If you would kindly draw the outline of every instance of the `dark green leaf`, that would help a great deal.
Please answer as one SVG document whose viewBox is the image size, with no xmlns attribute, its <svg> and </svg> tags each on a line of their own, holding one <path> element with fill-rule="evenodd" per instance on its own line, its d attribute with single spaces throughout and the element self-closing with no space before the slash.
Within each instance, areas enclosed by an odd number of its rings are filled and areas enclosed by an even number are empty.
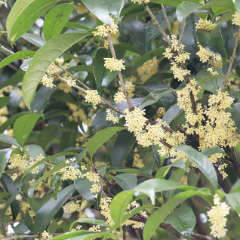
<svg viewBox="0 0 240 240">
<path fill-rule="evenodd" d="M 38 211 L 36 214 L 34 224 L 34 232 L 35 234 L 40 233 L 42 233 L 49 223 L 54 216 L 59 210 L 62 206 L 75 190 L 74 184 L 72 184 L 65 188 L 60 191 L 57 196 L 57 200 L 56 200 L 53 198 L 52 198 L 45 203 Z"/>
<path fill-rule="evenodd" d="M 232 0 L 215 0 L 213 1 L 208 3 L 202 6 L 202 8 L 212 8 L 216 7 L 218 8 L 222 7 L 220 8 L 225 8 L 234 12 L 234 5 Z"/>
<path fill-rule="evenodd" d="M 177 91 L 174 89 L 163 89 L 155 91 L 154 91 L 148 94 L 148 95 L 139 106 L 140 109 L 142 109 L 157 102 L 160 98 L 168 94 Z"/>
<path fill-rule="evenodd" d="M 86 26 L 78 23 L 71 22 L 67 22 L 65 25 L 65 27 L 73 28 L 77 28 L 87 30 L 89 30 L 89 27 Z"/>
<path fill-rule="evenodd" d="M 164 223 L 166 223 L 170 224 L 179 232 L 183 235 L 186 236 L 190 236 L 196 224 L 196 219 L 194 214 L 191 208 L 186 206 L 182 206 L 182 207 L 176 209 L 173 213 L 169 215 L 164 219 Z"/>
<path fill-rule="evenodd" d="M 124 161 L 130 152 L 132 148 L 136 141 L 134 134 L 129 132 L 128 130 L 124 130 L 120 132 L 115 142 L 114 146 L 112 150 L 111 159 L 111 163 L 112 167 L 117 167 L 122 166 L 123 161 Z"/>
<path fill-rule="evenodd" d="M 6 82 L 1 83 L 0 88 L 0 89 L 5 88 L 5 87 L 10 85 L 14 85 L 19 82 L 22 81 L 24 75 L 24 71 L 20 70 L 21 71 L 18 71 L 5 81 Z"/>
<path fill-rule="evenodd" d="M 104 48 L 100 48 L 97 52 L 93 64 L 93 70 L 97 87 L 97 88 L 99 92 L 103 89 L 101 88 L 103 82 L 105 86 L 109 84 L 117 75 L 117 71 L 112 71 L 112 72 L 104 67 L 104 58 L 105 58 L 109 57 L 108 50 Z"/>
<path fill-rule="evenodd" d="M 33 232 L 33 222 L 32 218 L 29 213 L 27 209 L 26 211 L 25 218 L 24 217 L 24 222 L 29 230 Z"/>
<path fill-rule="evenodd" d="M 151 2 L 155 3 L 162 4 L 175 7 L 179 6 L 180 3 L 186 0 L 151 0 Z"/>
<path fill-rule="evenodd" d="M 34 56 L 35 52 L 33 51 L 22 51 L 12 54 L 6 58 L 2 61 L 0 63 L 0 69 L 9 64 L 10 63 L 11 63 L 22 58 L 24 58 L 30 56 Z"/>
<path fill-rule="evenodd" d="M 137 185 L 137 177 L 132 173 L 122 173 L 124 174 L 120 174 L 114 177 L 117 182 L 123 190 L 133 190 Z"/>
<path fill-rule="evenodd" d="M 165 114 L 162 119 L 162 121 L 168 123 L 166 124 L 170 124 L 173 120 L 179 113 L 180 111 L 180 109 L 177 102 L 176 105 L 175 103 L 172 107 L 171 106 Z"/>
<path fill-rule="evenodd" d="M 128 43 L 119 43 L 113 46 L 115 47 L 113 48 L 117 49 L 121 49 L 130 51 L 136 53 L 140 55 L 143 55 L 143 53 L 140 49 L 135 46 Z"/>
<path fill-rule="evenodd" d="M 56 37 L 50 40 L 41 48 L 37 52 L 32 60 L 26 73 L 25 74 L 22 87 L 23 99 L 27 107 L 30 109 L 30 105 L 32 101 L 38 85 L 50 64 L 58 57 L 70 47 L 79 41 L 83 38 L 91 34 L 92 33 L 66 33 Z M 51 56 L 48 52 L 52 52 Z M 54 51 L 51 50 L 54 49 Z M 38 63 L 41 62 L 41 64 Z"/>
<path fill-rule="evenodd" d="M 93 156 L 93 155 L 100 146 L 101 146 L 107 141 L 117 132 L 125 129 L 125 127 L 111 127 L 98 132 L 92 137 L 91 138 L 88 144 L 88 151 L 91 157 Z"/>
<path fill-rule="evenodd" d="M 60 1 L 58 0 L 18 0 L 14 5 L 9 15 L 8 16 L 6 24 L 8 35 L 9 39 L 10 37 L 11 42 L 14 42 L 28 30 L 36 21 L 39 18 L 49 9 L 58 2 Z"/>
<path fill-rule="evenodd" d="M 218 185 L 218 180 L 217 175 L 215 169 L 209 159 L 204 155 L 191 147 L 184 145 L 180 145 L 182 146 L 173 147 L 177 150 L 185 153 L 190 160 L 191 161 L 196 165 L 209 181 L 216 189 Z"/>
<path fill-rule="evenodd" d="M 11 153 L 13 149 L 11 148 L 8 148 L 0 150 L 0 179 L 2 175 L 2 174 L 4 171 L 11 155 Z"/>
<path fill-rule="evenodd" d="M 7 105 L 9 102 L 11 98 L 9 97 L 1 97 L 0 100 L 0 109 Z"/>
<path fill-rule="evenodd" d="M 68 20 L 68 18 L 72 11 L 74 7 L 74 5 L 72 4 L 60 4 L 50 10 L 47 15 L 44 22 L 43 29 L 44 36 L 46 40 L 47 41 L 53 38 L 54 37 L 58 36 L 61 32 L 65 25 Z"/>
<path fill-rule="evenodd" d="M 41 37 L 37 35 L 28 33 L 24 33 L 26 34 L 22 35 L 22 39 L 23 38 L 34 45 L 40 48 L 46 43 L 45 39 L 44 39 Z"/>
<path fill-rule="evenodd" d="M 19 144 L 23 147 L 24 143 L 32 131 L 36 123 L 40 116 L 41 115 L 35 114 L 27 114 L 18 118 L 15 122 L 13 128 L 13 132 L 15 137 Z"/>
</svg>

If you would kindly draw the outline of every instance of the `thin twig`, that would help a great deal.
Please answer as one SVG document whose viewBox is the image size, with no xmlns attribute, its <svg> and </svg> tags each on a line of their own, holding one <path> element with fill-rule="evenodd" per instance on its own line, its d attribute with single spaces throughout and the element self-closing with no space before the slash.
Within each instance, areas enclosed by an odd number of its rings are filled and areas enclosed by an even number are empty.
<svg viewBox="0 0 240 240">
<path fill-rule="evenodd" d="M 240 26 L 238 29 L 237 35 L 236 37 L 234 46 L 231 60 L 226 76 L 225 80 L 223 84 L 222 93 L 225 89 L 226 84 L 227 84 L 231 69 L 232 69 L 232 67 L 235 56 L 238 43 L 239 36 L 240 32 Z"/>
<path fill-rule="evenodd" d="M 165 32 L 157 20 L 148 6 L 149 5 L 146 5 L 142 0 L 142 4 L 146 6 L 146 11 L 148 12 L 154 23 L 158 28 L 161 33 L 167 42 L 170 47 L 171 47 L 171 42 L 169 38 L 166 34 Z"/>
<path fill-rule="evenodd" d="M 183 22 L 183 25 L 181 29 L 181 33 L 179 37 L 178 46 L 180 46 L 183 36 L 186 24 L 186 17 Z"/>
<path fill-rule="evenodd" d="M 76 199 L 82 198 L 82 195 L 76 195 L 78 196 L 68 198 L 66 202 L 67 203 L 68 202 L 78 200 Z"/>
<path fill-rule="evenodd" d="M 129 106 L 129 110 L 132 111 L 134 108 L 133 107 L 130 99 L 127 92 L 124 81 L 121 71 L 117 71 L 121 86 L 123 90 L 123 92 L 126 98 L 128 106 Z M 111 38 L 110 33 L 108 33 L 107 39 L 108 41 L 110 50 L 113 58 L 116 59 L 116 56 L 115 52 Z"/>
<path fill-rule="evenodd" d="M 166 13 L 165 8 L 163 4 L 161 4 L 161 6 L 165 19 L 167 23 L 169 32 L 172 34 L 172 31 L 171 26 Z"/>
<path fill-rule="evenodd" d="M 9 53 L 9 54 L 13 54 L 15 53 L 10 50 L 1 45 L 0 44 L 0 49 L 1 49 Z"/>
</svg>

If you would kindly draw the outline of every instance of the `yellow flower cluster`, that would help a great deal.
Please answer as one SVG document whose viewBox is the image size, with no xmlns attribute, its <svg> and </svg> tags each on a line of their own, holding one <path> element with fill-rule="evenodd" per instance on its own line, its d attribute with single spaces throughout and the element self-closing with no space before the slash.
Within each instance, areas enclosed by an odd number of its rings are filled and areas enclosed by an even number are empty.
<svg viewBox="0 0 240 240">
<path fill-rule="evenodd" d="M 130 0 L 134 3 L 142 4 L 140 3 L 144 2 L 146 4 L 150 2 L 150 0 Z"/>
<path fill-rule="evenodd" d="M 100 225 L 93 225 L 93 226 L 89 228 L 89 231 L 97 232 L 101 232 Z"/>
<path fill-rule="evenodd" d="M 220 203 L 220 198 L 217 193 L 214 196 L 214 205 L 211 210 L 207 212 L 208 218 L 209 216 L 209 221 L 211 224 L 211 233 L 214 237 L 221 238 L 225 236 L 227 231 L 226 226 L 227 218 L 226 220 L 226 215 L 230 214 L 229 213 L 230 208 L 227 206 L 225 202 Z"/>
<path fill-rule="evenodd" d="M 114 95 L 114 101 L 117 103 L 122 103 L 120 102 L 124 101 L 126 102 L 126 98 L 123 92 L 120 91 L 118 92 Z"/>
<path fill-rule="evenodd" d="M 234 15 L 233 13 L 233 19 L 232 20 L 233 24 L 240 26 L 240 14 L 237 12 L 236 11 Z"/>
<path fill-rule="evenodd" d="M 48 240 L 53 238 L 53 235 L 50 234 L 45 231 L 47 230 L 44 230 L 44 232 L 42 234 L 41 240 Z"/>
<path fill-rule="evenodd" d="M 172 58 L 174 54 L 173 54 L 171 49 L 170 48 L 166 48 L 164 53 L 162 54 L 166 57 L 165 58 L 171 59 Z"/>
<path fill-rule="evenodd" d="M 99 104 L 101 102 L 101 98 L 98 93 L 97 90 L 88 90 L 86 91 L 87 95 L 85 97 L 85 101 L 89 103 L 91 103 L 95 106 Z"/>
<path fill-rule="evenodd" d="M 58 173 L 62 174 L 62 178 L 61 178 L 63 181 L 68 179 L 73 180 L 80 178 L 83 178 L 84 176 L 79 169 L 75 167 L 70 165 L 70 163 L 68 159 L 66 162 L 69 165 L 61 169 L 57 172 L 54 174 Z"/>
<path fill-rule="evenodd" d="M 173 24 L 172 32 L 174 35 L 178 35 L 179 31 L 178 33 L 179 23 L 176 19 Z"/>
<path fill-rule="evenodd" d="M 183 69 L 180 67 L 178 67 L 176 63 L 171 63 L 172 65 L 172 67 L 170 68 L 173 72 L 174 78 L 176 78 L 180 81 L 184 81 L 184 77 L 188 75 L 190 75 L 191 71 L 190 73 L 190 70 Z"/>
<path fill-rule="evenodd" d="M 81 210 L 81 206 L 79 205 L 80 201 L 81 200 L 76 200 L 78 201 L 73 202 L 75 201 L 71 201 L 65 204 L 63 207 L 64 212 L 68 213 L 69 214 L 74 212 L 79 211 Z"/>
<path fill-rule="evenodd" d="M 59 85 L 59 89 L 65 91 L 63 92 L 67 93 L 71 92 L 71 88 L 70 85 L 69 87 L 67 83 L 63 82 L 62 81 Z"/>
<path fill-rule="evenodd" d="M 203 62 L 203 63 L 208 61 L 210 58 L 211 57 L 215 58 L 214 59 L 214 61 L 221 62 L 222 62 L 222 58 L 219 56 L 208 51 L 203 47 L 199 44 L 198 45 L 198 46 L 200 50 L 195 54 L 199 56 L 201 62 Z"/>
<path fill-rule="evenodd" d="M 52 77 L 49 77 L 46 73 L 42 78 L 41 83 L 47 87 L 51 87 L 50 88 L 57 86 L 53 84 L 53 80 L 54 81 Z"/>
<path fill-rule="evenodd" d="M 156 74 L 158 69 L 158 65 L 160 61 L 159 59 L 151 59 L 153 60 L 149 60 L 142 65 L 142 67 L 139 67 L 137 71 L 141 78 L 143 83 L 147 81 L 150 77 Z"/>
<path fill-rule="evenodd" d="M 105 68 L 110 70 L 110 72 L 115 71 L 120 71 L 125 69 L 125 66 L 123 65 L 124 61 L 122 59 L 120 60 L 112 58 L 104 58 L 105 64 L 104 62 L 104 66 Z"/>
<path fill-rule="evenodd" d="M 101 214 L 105 217 L 106 221 L 106 223 L 110 225 L 111 227 L 115 224 L 111 216 L 110 211 L 110 206 L 112 199 L 112 198 L 107 197 L 103 197 L 100 202 Z"/>
<path fill-rule="evenodd" d="M 106 111 L 107 115 L 106 120 L 111 121 L 114 123 L 114 124 L 119 122 L 119 117 L 118 119 L 117 115 L 115 116 L 116 113 L 112 111 L 110 110 L 112 109 L 107 109 Z"/>
<path fill-rule="evenodd" d="M 177 56 L 174 57 L 176 62 L 179 63 L 185 63 L 185 61 L 190 59 L 190 53 L 185 53 L 181 54 Z"/>
<path fill-rule="evenodd" d="M 139 154 L 135 153 L 134 156 L 134 160 L 132 166 L 133 167 L 137 168 L 141 168 L 145 167 L 144 163 L 143 163 L 142 159 L 141 159 Z M 133 150 L 135 151 L 138 149 Z"/>
<path fill-rule="evenodd" d="M 89 172 L 88 172 L 83 176 L 87 176 L 85 177 L 91 182 L 97 182 L 97 184 L 100 180 L 98 174 L 95 173 L 91 171 Z"/>
<path fill-rule="evenodd" d="M 81 14 L 88 13 L 89 10 L 88 9 L 85 5 L 80 3 L 79 5 L 78 3 L 75 9 Z"/>
<path fill-rule="evenodd" d="M 200 19 L 196 24 L 196 28 L 197 30 L 199 29 L 203 30 L 210 31 L 217 26 L 217 24 L 213 23 L 209 20 L 204 19 Z"/>
<path fill-rule="evenodd" d="M 157 116 L 156 114 L 157 118 L 160 118 L 164 116 L 165 114 L 165 108 L 161 107 L 159 107 L 157 111 Z"/>
<path fill-rule="evenodd" d="M 206 70 L 209 71 L 213 76 L 217 76 L 218 74 L 218 72 L 216 71 L 214 71 L 213 67 L 209 68 Z"/>
<path fill-rule="evenodd" d="M 128 94 L 128 96 L 131 100 L 134 96 L 134 93 L 133 93 L 135 90 L 135 85 L 130 81 L 126 81 L 125 83 L 125 87 Z M 123 90 L 121 86 L 118 90 L 118 91 L 123 92 Z M 120 82 L 119 83 L 120 85 Z"/>
<path fill-rule="evenodd" d="M 115 24 L 114 19 L 111 18 L 111 26 L 110 26 L 106 24 L 101 25 L 96 27 L 96 31 L 93 32 L 94 36 L 106 37 L 108 36 L 108 32 L 110 32 L 112 36 L 112 34 L 117 34 L 118 32 L 118 27 L 116 23 Z"/>
</svg>

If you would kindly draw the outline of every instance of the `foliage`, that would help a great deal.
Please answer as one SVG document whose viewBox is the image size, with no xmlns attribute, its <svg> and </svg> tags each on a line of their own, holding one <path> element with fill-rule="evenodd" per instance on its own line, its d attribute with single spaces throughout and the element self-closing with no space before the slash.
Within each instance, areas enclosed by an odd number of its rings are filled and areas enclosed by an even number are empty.
<svg viewBox="0 0 240 240">
<path fill-rule="evenodd" d="M 5 2 L 1 1 L 0 18 L 1 25 L 0 54 L 1 58 L 0 103 L 0 239 L 7 239 L 110 239 L 235 239 L 240 234 L 236 219 L 240 213 L 240 132 L 239 86 L 240 82 L 240 47 L 238 43 L 240 31 L 240 0 L 185 1 L 179 0 L 74 0 L 65 1 L 54 0 L 10 0 Z"/>
</svg>

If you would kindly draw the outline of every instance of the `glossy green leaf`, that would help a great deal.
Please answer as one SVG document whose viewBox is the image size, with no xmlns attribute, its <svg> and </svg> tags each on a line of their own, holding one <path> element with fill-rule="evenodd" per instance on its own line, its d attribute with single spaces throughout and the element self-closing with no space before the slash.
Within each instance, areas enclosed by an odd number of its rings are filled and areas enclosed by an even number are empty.
<svg viewBox="0 0 240 240">
<path fill-rule="evenodd" d="M 5 86 L 14 85 L 17 83 L 22 81 L 24 75 L 24 71 L 20 70 L 15 73 L 9 78 L 6 81 L 2 83 L 1 82 L 0 89 L 7 87 Z"/>
<path fill-rule="evenodd" d="M 11 63 L 22 58 L 24 58 L 30 56 L 34 56 L 35 52 L 33 51 L 21 51 L 16 53 L 15 53 L 9 56 L 2 61 L 0 63 L 0 69 L 9 64 L 10 63 Z"/>
<path fill-rule="evenodd" d="M 143 53 L 140 49 L 135 46 L 128 43 L 119 43 L 115 45 L 114 44 L 114 49 L 121 49 L 130 51 L 136 53 L 140 55 L 143 55 Z"/>
<path fill-rule="evenodd" d="M 28 195 L 31 199 L 32 198 L 34 194 L 34 190 L 37 185 L 45 179 L 58 171 L 66 166 L 66 165 L 65 161 L 62 162 L 58 164 L 58 165 L 54 167 L 45 174 L 40 178 L 36 180 L 28 190 Z"/>
<path fill-rule="evenodd" d="M 190 160 L 191 161 L 196 165 L 214 187 L 217 188 L 218 184 L 218 180 L 217 176 L 216 171 L 209 159 L 204 155 L 196 150 L 189 146 L 184 145 L 180 145 L 182 146 L 173 147 L 177 150 L 185 153 Z"/>
<path fill-rule="evenodd" d="M 148 174 L 142 171 L 140 170 L 142 169 L 128 168 L 124 168 L 120 169 L 119 167 L 117 168 L 112 168 L 108 171 L 112 172 L 111 171 L 115 172 L 119 172 L 132 173 L 142 176 L 146 177 L 147 178 L 151 178 L 151 175 Z"/>
<path fill-rule="evenodd" d="M 110 57 L 109 54 L 108 50 L 104 48 L 101 48 L 97 50 L 96 56 L 93 63 L 93 70 L 96 83 L 98 91 L 100 92 L 102 89 L 102 83 L 105 83 L 103 84 L 108 85 L 117 75 L 117 71 L 112 71 L 112 72 L 104 67 L 104 58 L 106 58 Z"/>
<path fill-rule="evenodd" d="M 109 228 L 111 227 L 105 222 L 104 221 L 92 218 L 81 218 L 71 223 L 70 227 L 70 231 L 71 231 L 74 224 L 77 223 L 87 223 L 91 224 L 98 225 Z"/>
<path fill-rule="evenodd" d="M 36 46 L 40 48 L 46 43 L 45 39 L 35 34 L 25 33 L 26 34 L 22 35 L 22 38 L 26 40 Z"/>
<path fill-rule="evenodd" d="M 117 132 L 125 129 L 125 127 L 111 127 L 98 132 L 92 137 L 91 138 L 88 144 L 88 151 L 91 157 L 93 156 L 93 155 L 100 146 L 101 146 L 107 141 Z"/>
<path fill-rule="evenodd" d="M 75 66 L 67 68 L 67 71 L 71 73 L 72 72 L 87 71 L 85 72 L 93 73 L 93 66 L 91 65 L 78 65 L 76 66 Z"/>
<path fill-rule="evenodd" d="M 61 179 L 62 175 L 60 174 L 56 174 L 51 178 L 50 187 L 54 190 L 54 194 L 53 192 L 52 196 L 55 200 L 57 198 L 57 194 L 60 186 L 61 186 Z"/>
<path fill-rule="evenodd" d="M 240 129 L 240 116 L 239 112 L 234 108 L 230 107 L 226 109 L 228 113 L 229 111 L 231 114 L 230 118 L 235 122 L 236 126 L 238 129 L 239 131 Z"/>
<path fill-rule="evenodd" d="M 151 214 L 151 215 L 148 219 L 143 231 L 143 236 L 144 240 L 150 240 L 151 237 L 159 225 L 165 218 L 168 214 L 180 204 L 187 199 L 193 196 L 198 195 L 201 197 L 205 197 L 211 195 L 211 194 L 204 191 L 198 191 L 189 191 L 183 192 L 178 194 L 173 197 L 161 207 L 157 210 Z"/>
<path fill-rule="evenodd" d="M 148 25 L 147 27 L 146 36 L 146 45 L 150 45 L 148 44 L 158 36 L 161 34 L 159 30 L 155 24 L 154 25 L 153 20 L 151 20 Z M 162 10 L 160 10 L 155 16 L 155 17 L 161 26 L 163 30 L 167 29 L 168 27 L 168 25 L 165 18 Z M 171 23 L 174 19 L 176 15 L 176 9 L 172 7 L 165 6 L 165 10 L 168 17 L 169 23 Z"/>
<path fill-rule="evenodd" d="M 211 155 L 217 153 L 223 153 L 224 155 L 224 151 L 219 147 L 215 147 L 213 148 L 209 148 L 205 149 L 202 151 L 200 152 L 206 156 Z"/>
<path fill-rule="evenodd" d="M 215 54 L 220 55 L 223 57 L 226 57 L 226 53 L 224 48 L 222 36 L 221 31 L 219 26 L 217 25 L 215 28 L 210 31 L 202 30 L 197 30 L 196 35 L 199 42 L 204 48 L 210 52 Z"/>
<path fill-rule="evenodd" d="M 4 171 L 11 155 L 11 153 L 13 149 L 11 148 L 8 148 L 0 150 L 0 179 L 2 175 L 2 174 Z"/>
<path fill-rule="evenodd" d="M 140 109 L 142 109 L 157 102 L 160 98 L 168 94 L 177 91 L 174 89 L 162 89 L 160 90 L 154 91 L 148 94 L 143 101 L 139 106 Z"/>
<path fill-rule="evenodd" d="M 183 235 L 186 236 L 190 236 L 196 224 L 196 219 L 194 213 L 191 208 L 186 206 L 182 206 L 182 207 L 176 209 L 173 213 L 169 215 L 164 219 L 164 223 L 170 224 L 179 232 Z"/>
<path fill-rule="evenodd" d="M 239 214 L 240 214 L 240 192 L 235 192 L 233 193 L 225 194 L 226 197 L 229 202 L 235 211 Z"/>
<path fill-rule="evenodd" d="M 5 142 L 3 143 L 7 143 L 11 145 L 16 145 L 14 146 L 20 147 L 20 146 L 15 138 L 2 134 L 0 134 L 0 141 Z"/>
<path fill-rule="evenodd" d="M 25 219 L 24 217 L 24 222 L 29 230 L 33 232 L 33 221 L 31 216 L 30 215 L 28 210 L 26 210 Z"/>
<path fill-rule="evenodd" d="M 176 7 L 179 6 L 180 3 L 186 0 L 151 0 L 151 2 L 160 4 L 164 4 L 164 5 Z"/>
<path fill-rule="evenodd" d="M 148 52 L 140 57 L 139 59 L 132 68 L 131 71 L 132 73 L 139 67 L 147 61 L 157 56 L 160 56 L 165 52 L 165 48 L 160 47 L 160 48 L 155 49 Z"/>
<path fill-rule="evenodd" d="M 15 137 L 19 144 L 23 147 L 24 143 L 25 142 L 32 131 L 36 123 L 40 116 L 41 115 L 35 114 L 27 114 L 18 118 L 15 122 L 13 128 L 13 132 Z"/>
<path fill-rule="evenodd" d="M 149 196 L 154 206 L 155 202 L 155 193 L 158 192 L 167 191 L 175 189 L 188 190 L 192 190 L 196 189 L 196 188 L 189 186 L 184 185 L 174 181 L 163 179 L 149 179 L 139 184 L 135 189 L 135 191 L 138 191 L 143 193 Z"/>
<path fill-rule="evenodd" d="M 197 4 L 190 2 L 183 2 L 177 7 L 176 12 L 176 14 L 179 22 L 182 23 L 185 18 L 193 12 L 202 6 L 201 4 Z"/>
<path fill-rule="evenodd" d="M 40 208 L 36 214 L 34 224 L 34 232 L 35 234 L 43 232 L 53 217 L 67 200 L 75 190 L 74 184 L 73 184 L 66 187 L 59 192 L 57 196 L 57 200 L 56 201 L 53 197 L 49 200 Z"/>
<path fill-rule="evenodd" d="M 180 111 L 180 109 L 177 102 L 176 104 L 175 104 L 168 109 L 164 116 L 163 115 L 162 121 L 168 123 L 166 124 L 170 124 L 179 113 Z"/>
<path fill-rule="evenodd" d="M 120 132 L 116 140 L 113 148 L 111 152 L 111 166 L 113 167 L 117 167 L 122 166 L 123 162 L 126 158 L 127 157 L 136 141 L 136 139 L 133 133 L 131 133 L 127 130 L 124 130 Z"/>
<path fill-rule="evenodd" d="M 202 8 L 212 8 L 216 7 L 218 8 L 222 7 L 220 8 L 225 8 L 234 12 L 234 5 L 232 0 L 215 0 L 213 1 L 208 3 L 204 5 L 202 5 Z"/>
<path fill-rule="evenodd" d="M 72 4 L 59 4 L 50 10 L 47 15 L 44 22 L 43 29 L 44 36 L 46 40 L 47 41 L 56 36 L 60 35 L 61 32 L 65 25 L 68 20 L 69 16 L 71 13 L 74 7 L 74 5 Z"/>
<path fill-rule="evenodd" d="M 117 175 L 114 177 L 116 181 L 123 190 L 133 190 L 137 185 L 137 177 L 132 173 L 125 173 Z"/>
<path fill-rule="evenodd" d="M 78 23 L 72 22 L 67 22 L 65 25 L 65 27 L 73 28 L 77 28 L 87 30 L 89 30 L 89 27 L 86 26 Z"/>
<path fill-rule="evenodd" d="M 0 100 L 0 109 L 7 105 L 9 102 L 11 98 L 9 97 L 1 97 Z"/>
<path fill-rule="evenodd" d="M 18 0 L 14 5 L 9 14 L 7 20 L 6 24 L 8 35 L 12 43 L 13 42 L 14 42 L 28 30 L 36 21 L 39 18 L 49 9 L 58 2 L 60 1 L 58 0 Z"/>
<path fill-rule="evenodd" d="M 48 41 L 42 48 L 38 50 L 31 62 L 27 71 L 24 76 L 22 88 L 23 95 L 23 99 L 27 107 L 30 109 L 30 105 L 32 101 L 38 85 L 50 64 L 58 57 L 70 47 L 79 41 L 83 38 L 91 34 L 92 33 L 67 33 L 56 37 Z M 49 56 L 49 51 L 53 53 Z M 54 51 L 51 50 L 54 49 Z M 38 63 L 41 62 L 41 64 Z"/>
<path fill-rule="evenodd" d="M 15 199 L 17 194 L 19 193 L 16 191 L 15 191 L 8 200 L 6 204 L 5 203 L 3 210 L 2 208 L 1 216 L 2 220 L 3 220 L 5 212 L 6 212 L 11 203 L 15 200 L 16 201 Z"/>
</svg>

